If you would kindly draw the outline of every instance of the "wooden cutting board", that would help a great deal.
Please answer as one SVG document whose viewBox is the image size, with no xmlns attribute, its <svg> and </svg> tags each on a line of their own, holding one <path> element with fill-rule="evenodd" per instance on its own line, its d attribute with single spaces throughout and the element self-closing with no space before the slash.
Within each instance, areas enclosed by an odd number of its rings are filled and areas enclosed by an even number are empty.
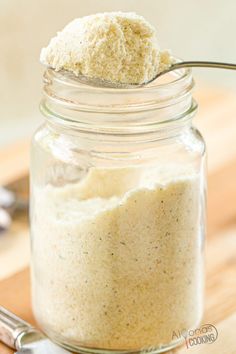
<svg viewBox="0 0 236 354">
<path fill-rule="evenodd" d="M 202 344 L 188 349 L 184 346 L 168 353 L 183 354 L 195 353 L 204 354 L 236 354 L 235 330 L 236 326 L 236 190 L 236 123 L 235 119 L 236 113 L 236 94 L 208 88 L 201 87 L 195 95 L 200 105 L 199 115 L 195 122 L 203 134 L 208 146 L 209 177 L 208 182 L 209 186 L 208 205 L 208 238 L 206 252 L 206 258 L 207 264 L 205 316 L 202 323 L 210 323 L 217 327 L 219 336 L 216 342 L 212 344 Z M 16 272 L 28 263 L 28 251 L 25 245 L 29 243 L 27 225 L 16 220 L 15 230 L 20 229 L 8 238 L 9 242 L 5 246 L 6 250 L 11 251 L 3 257 L 0 251 L 0 276 L 5 274 L 0 281 L 0 304 L 6 307 L 27 321 L 36 324 L 31 311 L 30 298 L 29 271 L 27 267 L 20 272 Z M 28 160 L 29 142 L 23 142 L 11 147 L 0 153 L 1 170 L 0 177 L 0 184 L 10 183 L 26 175 L 28 171 Z M 10 354 L 14 352 L 0 344 L 0 354 Z M 9 265 L 5 271 L 7 257 L 12 267 L 9 273 Z M 25 264 L 21 261 L 21 257 L 27 260 Z M 14 236 L 18 241 L 11 242 Z M 15 274 L 9 277 L 10 272 Z"/>
</svg>

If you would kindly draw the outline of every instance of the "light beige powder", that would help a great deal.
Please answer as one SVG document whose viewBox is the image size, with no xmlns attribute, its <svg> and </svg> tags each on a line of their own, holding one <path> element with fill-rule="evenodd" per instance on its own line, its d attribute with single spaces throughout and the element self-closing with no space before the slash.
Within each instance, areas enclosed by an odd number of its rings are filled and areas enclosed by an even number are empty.
<svg viewBox="0 0 236 354">
<path fill-rule="evenodd" d="M 52 39 L 47 47 L 42 49 L 41 55 L 40 59 L 42 63 L 51 67 L 58 71 L 62 69 L 72 72 L 77 75 L 82 74 L 89 77 L 103 79 L 114 82 L 125 83 L 144 83 L 154 78 L 157 73 L 167 68 L 171 62 L 171 57 L 168 51 L 160 51 L 157 40 L 156 31 L 144 18 L 133 13 L 112 12 L 110 13 L 101 13 L 76 19 L 70 23 Z"/>
<path fill-rule="evenodd" d="M 50 334 L 60 334 L 64 340 L 91 347 L 113 349 L 138 349 L 153 346 L 157 347 L 171 342 L 173 332 L 194 326 L 199 322 L 202 312 L 202 280 L 201 227 L 200 223 L 199 176 L 190 171 L 183 172 L 175 168 L 169 169 L 167 165 L 164 171 L 147 169 L 146 173 L 139 169 L 91 169 L 86 178 L 80 183 L 59 187 L 48 186 L 34 191 L 34 200 L 38 204 L 32 216 L 33 250 L 33 307 L 38 320 Z"/>
</svg>

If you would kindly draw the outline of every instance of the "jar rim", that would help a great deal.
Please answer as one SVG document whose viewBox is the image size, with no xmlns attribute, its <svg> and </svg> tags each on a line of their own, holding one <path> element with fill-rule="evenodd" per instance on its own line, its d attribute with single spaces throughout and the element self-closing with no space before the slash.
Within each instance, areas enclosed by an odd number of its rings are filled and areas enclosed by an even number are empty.
<svg viewBox="0 0 236 354">
<path fill-rule="evenodd" d="M 176 103 L 176 101 L 183 100 L 185 96 L 189 96 L 194 85 L 191 68 L 182 68 L 171 72 L 163 76 L 165 81 L 164 83 L 158 78 L 151 83 L 140 87 L 117 88 L 92 86 L 77 79 L 75 75 L 67 71 L 58 71 L 48 68 L 44 74 L 44 96 L 49 105 L 54 105 L 62 106 L 67 109 L 78 111 L 87 112 L 114 113 L 136 112 L 157 109 L 161 109 Z"/>
<path fill-rule="evenodd" d="M 77 80 L 74 74 L 66 72 L 57 72 L 51 69 L 47 69 L 44 76 L 44 98 L 41 104 L 41 112 L 52 121 L 73 126 L 80 129 L 98 131 L 107 131 L 111 130 L 123 134 L 132 129 L 133 132 L 148 131 L 156 130 L 160 125 L 172 123 L 184 123 L 185 118 L 191 117 L 196 106 L 193 102 L 191 93 L 194 83 L 190 68 L 182 68 L 170 73 L 171 81 L 163 83 L 157 79 L 150 84 L 141 87 L 127 88 L 122 88 L 100 87 L 92 86 Z"/>
</svg>

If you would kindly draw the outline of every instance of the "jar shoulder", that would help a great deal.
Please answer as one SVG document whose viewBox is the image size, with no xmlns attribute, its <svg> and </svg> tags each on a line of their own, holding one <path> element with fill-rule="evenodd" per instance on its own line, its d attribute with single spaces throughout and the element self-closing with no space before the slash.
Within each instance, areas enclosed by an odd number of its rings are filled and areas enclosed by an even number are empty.
<svg viewBox="0 0 236 354">
<path fill-rule="evenodd" d="M 44 141 L 45 141 L 49 138 L 53 139 L 52 138 L 54 134 L 55 135 L 51 129 L 50 130 L 48 126 L 45 121 L 44 123 L 39 126 L 35 131 L 32 137 L 31 144 L 34 145 L 34 144 L 43 145 Z"/>
<path fill-rule="evenodd" d="M 32 150 L 37 150 L 55 157 L 59 160 L 62 156 L 64 161 L 69 158 L 78 156 L 78 151 L 89 158 L 91 154 L 98 157 L 100 156 L 104 159 L 117 156 L 117 152 L 119 152 L 119 159 L 126 158 L 127 154 L 135 158 L 136 153 L 139 159 L 141 155 L 156 159 L 160 158 L 160 156 L 173 159 L 177 155 L 181 154 L 182 157 L 186 156 L 191 159 L 191 154 L 194 159 L 197 155 L 201 156 L 205 155 L 206 149 L 206 145 L 202 135 L 196 126 L 190 126 L 177 136 L 170 139 L 159 140 L 150 142 L 145 142 L 141 144 L 119 141 L 115 144 L 109 144 L 103 141 L 91 141 L 82 139 L 79 135 L 66 134 L 53 129 L 45 123 L 38 128 L 35 133 L 32 140 Z M 120 154 L 122 148 L 125 151 Z"/>
<path fill-rule="evenodd" d="M 186 153 L 191 153 L 191 152 L 196 154 L 205 155 L 206 153 L 206 144 L 203 136 L 200 131 L 196 126 L 192 125 L 189 129 L 180 136 L 179 143 L 182 144 L 186 151 Z"/>
</svg>

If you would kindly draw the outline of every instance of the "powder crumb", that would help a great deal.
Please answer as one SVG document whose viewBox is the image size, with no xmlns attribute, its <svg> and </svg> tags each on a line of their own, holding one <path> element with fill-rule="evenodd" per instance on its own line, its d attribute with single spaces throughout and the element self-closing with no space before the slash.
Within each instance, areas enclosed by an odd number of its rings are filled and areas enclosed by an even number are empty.
<svg viewBox="0 0 236 354">
<path fill-rule="evenodd" d="M 171 65 L 172 59 L 169 51 L 161 51 L 158 44 L 156 31 L 154 27 L 147 22 L 143 17 L 134 13 L 112 12 L 108 13 L 100 13 L 76 19 L 71 22 L 60 32 L 58 32 L 56 37 L 52 38 L 48 46 L 42 49 L 40 59 L 41 62 L 57 71 L 64 70 L 72 72 L 77 76 L 81 74 L 91 78 L 97 78 L 110 81 L 116 83 L 135 84 L 139 84 L 147 82 L 154 78 L 159 72 L 165 70 Z"/>
</svg>

